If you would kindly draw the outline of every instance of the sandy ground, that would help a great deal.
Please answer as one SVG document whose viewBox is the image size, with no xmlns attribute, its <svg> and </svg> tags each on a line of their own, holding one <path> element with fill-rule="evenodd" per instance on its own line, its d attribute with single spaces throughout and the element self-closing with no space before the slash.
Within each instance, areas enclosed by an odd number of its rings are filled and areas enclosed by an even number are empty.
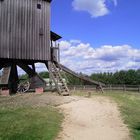
<svg viewBox="0 0 140 140">
<path fill-rule="evenodd" d="M 124 124 L 120 116 L 120 112 L 119 111 L 116 103 L 105 97 L 94 97 L 93 99 L 83 98 L 79 98 L 79 100 L 72 101 L 71 103 L 66 104 L 59 106 L 65 114 L 65 120 L 62 127 L 63 128 L 62 132 L 58 136 L 57 140 L 130 140 L 128 128 Z"/>
<path fill-rule="evenodd" d="M 29 94 L 19 94 L 12 96 L 0 96 L 0 105 L 1 109 L 3 107 L 11 107 L 9 108 L 16 107 L 23 107 L 27 106 L 38 107 L 36 106 L 40 107 L 49 105 L 53 106 L 57 106 L 68 103 L 72 101 L 76 101 L 77 100 L 76 97 L 71 96 L 67 96 L 63 97 L 64 96 L 60 96 L 57 94 L 47 93 L 41 94 L 29 93 L 31 94 L 27 93 Z"/>
</svg>

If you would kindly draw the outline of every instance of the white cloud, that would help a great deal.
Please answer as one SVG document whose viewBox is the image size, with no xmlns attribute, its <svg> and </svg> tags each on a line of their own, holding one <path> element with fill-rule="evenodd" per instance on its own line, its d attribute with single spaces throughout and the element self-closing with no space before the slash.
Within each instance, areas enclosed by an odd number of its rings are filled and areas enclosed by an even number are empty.
<svg viewBox="0 0 140 140">
<path fill-rule="evenodd" d="M 79 40 L 70 40 L 70 43 L 77 44 L 82 42 Z"/>
<path fill-rule="evenodd" d="M 86 44 L 81 42 L 76 44 L 74 43 L 70 43 L 70 41 L 64 41 L 61 43 L 62 41 L 60 43 L 60 48 L 63 47 L 64 42 L 65 42 L 65 44 L 69 43 L 69 46 L 67 46 L 67 49 L 61 49 L 61 63 L 68 67 L 77 72 L 82 72 L 88 74 L 95 72 L 107 72 L 111 71 L 112 72 L 123 69 L 125 70 L 130 69 L 139 69 L 140 67 L 140 51 L 139 49 L 135 49 L 128 45 L 110 46 L 112 45 L 104 45 L 98 48 L 95 48 L 95 49 L 88 43 Z"/>
<path fill-rule="evenodd" d="M 61 41 L 61 50 L 64 50 L 70 47 L 71 46 L 71 42 L 65 41 Z"/>
<path fill-rule="evenodd" d="M 82 43 L 82 41 L 78 40 L 72 40 L 68 41 L 64 40 L 66 41 L 61 41 L 59 42 L 60 46 L 61 58 L 61 63 L 67 67 L 77 72 L 81 72 L 87 74 L 95 73 L 100 72 L 114 72 L 118 70 L 138 69 L 140 69 L 140 49 L 136 49 L 129 45 L 118 45 L 114 46 L 110 45 L 103 45 L 97 48 L 93 48 L 95 47 L 88 43 Z M 36 66 L 37 71 L 39 72 L 43 71 L 47 71 L 47 69 L 45 65 L 40 63 L 37 63 Z M 24 71 L 21 71 L 21 75 L 23 72 Z"/>
<path fill-rule="evenodd" d="M 92 17 L 97 17 L 107 15 L 109 12 L 109 10 L 106 3 L 108 1 L 106 0 L 73 0 L 72 5 L 75 10 L 80 11 L 85 11 L 89 13 Z M 117 0 L 111 0 L 109 1 L 113 1 L 114 5 L 117 6 Z"/>
</svg>

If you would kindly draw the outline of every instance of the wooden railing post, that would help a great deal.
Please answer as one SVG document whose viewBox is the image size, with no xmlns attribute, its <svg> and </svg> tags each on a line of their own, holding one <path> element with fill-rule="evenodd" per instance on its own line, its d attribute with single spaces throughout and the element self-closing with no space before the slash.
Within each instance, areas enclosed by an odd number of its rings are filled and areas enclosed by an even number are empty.
<svg viewBox="0 0 140 140">
<path fill-rule="evenodd" d="M 126 90 L 126 86 L 124 84 L 123 89 L 124 93 Z"/>
<path fill-rule="evenodd" d="M 138 92 L 140 92 L 140 84 L 138 87 Z"/>
<path fill-rule="evenodd" d="M 74 87 L 73 91 L 74 89 L 74 93 L 76 89 L 74 85 Z"/>
<path fill-rule="evenodd" d="M 110 85 L 110 91 L 112 91 L 112 85 Z"/>
</svg>

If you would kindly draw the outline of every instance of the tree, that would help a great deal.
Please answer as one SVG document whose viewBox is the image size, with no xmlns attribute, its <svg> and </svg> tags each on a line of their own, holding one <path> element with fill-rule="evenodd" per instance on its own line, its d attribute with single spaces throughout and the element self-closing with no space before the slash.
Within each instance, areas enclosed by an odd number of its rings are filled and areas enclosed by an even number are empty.
<svg viewBox="0 0 140 140">
<path fill-rule="evenodd" d="M 140 70 L 130 70 L 126 71 L 123 70 L 119 71 L 118 71 L 114 73 L 95 73 L 91 74 L 90 78 L 91 77 L 94 80 L 102 82 L 106 84 L 121 84 L 125 85 L 123 84 L 136 85 L 140 85 Z"/>
<path fill-rule="evenodd" d="M 39 75 L 43 78 L 49 78 L 49 73 L 47 72 L 40 72 Z"/>
</svg>

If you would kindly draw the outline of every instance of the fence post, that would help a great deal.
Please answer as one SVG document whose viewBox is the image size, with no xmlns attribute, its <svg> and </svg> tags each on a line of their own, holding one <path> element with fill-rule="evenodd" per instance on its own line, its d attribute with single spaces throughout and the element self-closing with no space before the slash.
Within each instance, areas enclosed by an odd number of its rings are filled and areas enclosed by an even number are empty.
<svg viewBox="0 0 140 140">
<path fill-rule="evenodd" d="M 76 89 L 74 85 L 74 87 L 73 91 L 74 89 L 74 93 Z"/>
<path fill-rule="evenodd" d="M 83 88 L 85 91 L 85 86 Z"/>
<path fill-rule="evenodd" d="M 126 86 L 124 84 L 123 89 L 124 93 L 126 90 Z"/>
<path fill-rule="evenodd" d="M 140 84 L 138 87 L 138 92 L 140 92 Z"/>
<path fill-rule="evenodd" d="M 112 85 L 110 85 L 110 91 L 112 91 Z"/>
</svg>

